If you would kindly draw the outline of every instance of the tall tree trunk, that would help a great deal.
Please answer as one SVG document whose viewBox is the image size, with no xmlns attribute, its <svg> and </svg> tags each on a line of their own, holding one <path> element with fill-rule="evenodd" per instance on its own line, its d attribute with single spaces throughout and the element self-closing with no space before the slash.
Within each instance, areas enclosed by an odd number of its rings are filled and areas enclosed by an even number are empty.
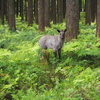
<svg viewBox="0 0 100 100">
<path fill-rule="evenodd" d="M 82 0 L 79 0 L 79 10 L 81 13 L 82 9 Z"/>
<path fill-rule="evenodd" d="M 66 30 L 67 28 L 66 37 L 66 41 L 69 41 L 74 38 L 77 38 L 77 36 L 79 33 L 79 1 L 77 0 L 67 0 L 66 5 Z"/>
<path fill-rule="evenodd" d="M 38 22 L 39 28 L 37 28 L 41 31 L 44 31 L 44 0 L 38 0 L 38 5 L 39 9 L 38 14 Z"/>
<path fill-rule="evenodd" d="M 17 0 L 16 3 L 16 15 L 18 18 L 19 10 L 19 0 Z"/>
<path fill-rule="evenodd" d="M 65 18 L 66 8 L 66 0 L 63 0 L 63 18 Z"/>
<path fill-rule="evenodd" d="M 61 23 L 62 23 L 63 19 L 63 1 L 62 0 L 58 0 L 58 22 Z"/>
<path fill-rule="evenodd" d="M 50 15 L 52 22 L 53 20 L 53 24 L 56 24 L 56 0 L 51 0 L 51 9 L 50 13 L 51 17 Z"/>
<path fill-rule="evenodd" d="M 50 0 L 44 0 L 45 7 L 44 5 L 45 9 L 44 10 L 44 19 L 45 17 L 44 23 L 46 27 L 49 27 L 50 25 Z"/>
<path fill-rule="evenodd" d="M 0 20 L 1 18 L 1 0 L 0 1 Z"/>
<path fill-rule="evenodd" d="M 28 17 L 28 26 L 32 25 L 33 23 L 33 0 L 28 0 L 28 13 L 27 11 L 28 15 L 27 13 Z"/>
<path fill-rule="evenodd" d="M 86 17 L 85 24 L 89 24 L 90 26 L 91 22 L 91 0 L 85 0 L 86 2 L 85 1 L 86 5 L 85 8 L 86 6 Z"/>
<path fill-rule="evenodd" d="M 80 18 L 80 13 L 82 10 L 82 0 L 79 0 L 79 20 Z"/>
<path fill-rule="evenodd" d="M 100 37 L 100 0 L 97 0 L 97 24 L 96 33 L 97 37 Z"/>
<path fill-rule="evenodd" d="M 7 0 L 5 0 L 4 5 L 5 12 L 4 10 L 4 12 L 6 20 L 7 22 Z"/>
<path fill-rule="evenodd" d="M 8 11 L 7 13 L 8 9 L 8 0 L 5 0 L 5 12 L 6 22 L 8 19 Z"/>
<path fill-rule="evenodd" d="M 27 21 L 27 0 L 25 0 L 25 21 Z"/>
<path fill-rule="evenodd" d="M 34 0 L 34 14 L 37 25 L 38 23 L 38 0 Z"/>
<path fill-rule="evenodd" d="M 23 7 L 23 0 L 20 0 L 20 8 L 21 20 L 22 22 L 24 20 L 24 16 Z"/>
<path fill-rule="evenodd" d="M 97 4 L 97 0 L 91 0 L 91 21 L 94 22 L 96 17 Z"/>
<path fill-rule="evenodd" d="M 1 0 L 1 20 L 3 26 L 4 24 L 4 0 Z"/>
<path fill-rule="evenodd" d="M 10 30 L 16 30 L 15 21 L 15 13 L 14 0 L 8 0 L 8 22 Z"/>
</svg>

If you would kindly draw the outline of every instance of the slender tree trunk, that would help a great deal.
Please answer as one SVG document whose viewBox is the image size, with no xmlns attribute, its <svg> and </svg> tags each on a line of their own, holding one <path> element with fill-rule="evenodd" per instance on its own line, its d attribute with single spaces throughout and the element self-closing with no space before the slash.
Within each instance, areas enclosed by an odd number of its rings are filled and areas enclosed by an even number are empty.
<svg viewBox="0 0 100 100">
<path fill-rule="evenodd" d="M 1 18 L 1 0 L 0 1 L 0 20 Z"/>
<path fill-rule="evenodd" d="M 5 0 L 4 5 L 4 10 L 5 8 L 4 15 L 5 13 L 6 22 L 8 20 L 7 17 L 7 0 Z"/>
<path fill-rule="evenodd" d="M 44 0 L 38 0 L 38 5 L 39 9 L 38 14 L 38 22 L 39 28 L 37 28 L 41 31 L 44 31 Z"/>
<path fill-rule="evenodd" d="M 19 0 L 17 0 L 16 3 L 16 15 L 18 18 L 19 10 Z"/>
<path fill-rule="evenodd" d="M 44 0 L 45 7 L 44 12 L 44 19 L 45 17 L 44 23 L 46 27 L 49 27 L 50 25 L 50 0 Z"/>
<path fill-rule="evenodd" d="M 67 0 L 66 5 L 66 30 L 67 28 L 66 36 L 66 41 L 69 41 L 74 38 L 77 38 L 77 36 L 79 33 L 79 4 L 78 0 Z"/>
<path fill-rule="evenodd" d="M 25 0 L 25 21 L 27 21 L 27 0 Z"/>
<path fill-rule="evenodd" d="M 1 20 L 3 26 L 4 24 L 4 0 L 1 0 Z"/>
<path fill-rule="evenodd" d="M 79 0 L 79 10 L 81 13 L 82 9 L 82 0 Z"/>
<path fill-rule="evenodd" d="M 34 14 L 36 23 L 38 24 L 38 0 L 34 0 Z"/>
<path fill-rule="evenodd" d="M 100 37 L 100 0 L 97 0 L 97 24 L 96 33 L 97 37 Z"/>
<path fill-rule="evenodd" d="M 58 22 L 61 23 L 63 22 L 63 1 L 62 0 L 58 0 Z"/>
<path fill-rule="evenodd" d="M 28 26 L 32 25 L 33 23 L 33 1 L 32 0 L 28 0 L 28 13 L 27 11 L 28 15 L 27 13 L 28 17 Z"/>
<path fill-rule="evenodd" d="M 20 10 L 21 14 L 20 12 L 21 16 L 21 21 L 25 20 L 24 19 L 24 15 L 23 8 L 23 0 L 20 0 Z"/>
<path fill-rule="evenodd" d="M 91 0 L 91 21 L 94 22 L 96 17 L 96 12 L 97 8 L 96 10 L 97 6 L 97 0 Z"/>
<path fill-rule="evenodd" d="M 10 30 L 16 30 L 15 21 L 15 13 L 14 0 L 8 0 L 8 22 Z"/>
<path fill-rule="evenodd" d="M 63 0 L 63 18 L 65 18 L 66 8 L 66 0 Z"/>
<path fill-rule="evenodd" d="M 8 2 L 9 1 L 5 0 L 5 12 L 6 22 L 8 19 L 8 12 L 7 14 L 8 8 Z"/>
<path fill-rule="evenodd" d="M 85 5 L 86 9 L 86 17 L 85 24 L 89 24 L 90 26 L 91 22 L 91 0 L 85 0 L 86 2 L 86 7 Z"/>
<path fill-rule="evenodd" d="M 82 0 L 79 0 L 79 20 L 80 18 L 80 13 L 82 10 Z"/>
<path fill-rule="evenodd" d="M 51 9 L 50 16 L 51 14 L 51 19 L 53 22 L 53 24 L 56 24 L 56 0 L 51 0 Z"/>
</svg>

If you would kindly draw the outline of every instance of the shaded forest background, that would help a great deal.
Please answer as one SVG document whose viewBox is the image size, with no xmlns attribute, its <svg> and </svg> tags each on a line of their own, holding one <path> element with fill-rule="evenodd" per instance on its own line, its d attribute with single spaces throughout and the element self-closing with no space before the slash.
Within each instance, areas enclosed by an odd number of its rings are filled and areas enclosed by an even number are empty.
<svg viewBox="0 0 100 100">
<path fill-rule="evenodd" d="M 100 30 L 99 21 L 100 23 L 99 14 L 99 7 L 100 1 L 98 0 L 0 0 L 0 16 L 1 22 L 4 26 L 5 22 L 6 21 L 7 21 L 9 26 L 10 30 L 16 30 L 16 20 L 19 16 L 21 21 L 25 21 L 29 24 L 27 25 L 30 26 L 34 23 L 36 23 L 39 25 L 38 28 L 40 31 L 44 31 L 45 27 L 50 27 L 50 24 L 51 20 L 54 24 L 59 23 L 63 23 L 61 22 L 65 21 L 67 30 L 68 30 L 66 34 L 67 34 L 66 37 L 67 41 L 69 41 L 73 38 L 77 38 L 77 36 L 79 33 L 79 28 L 80 12 L 85 12 L 85 24 L 89 24 L 90 26 L 91 22 L 93 22 L 97 20 L 97 29 L 96 34 L 99 38 L 100 34 Z M 64 20 L 65 19 L 67 20 Z"/>
</svg>

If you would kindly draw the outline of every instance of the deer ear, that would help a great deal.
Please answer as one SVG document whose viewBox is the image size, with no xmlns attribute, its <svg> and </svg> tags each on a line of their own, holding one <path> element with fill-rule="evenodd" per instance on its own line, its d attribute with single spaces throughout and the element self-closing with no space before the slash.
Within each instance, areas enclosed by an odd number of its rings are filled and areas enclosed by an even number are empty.
<svg viewBox="0 0 100 100">
<path fill-rule="evenodd" d="M 59 32 L 60 32 L 60 30 L 56 30 Z"/>
<path fill-rule="evenodd" d="M 66 32 L 68 30 L 66 29 L 63 31 Z"/>
</svg>

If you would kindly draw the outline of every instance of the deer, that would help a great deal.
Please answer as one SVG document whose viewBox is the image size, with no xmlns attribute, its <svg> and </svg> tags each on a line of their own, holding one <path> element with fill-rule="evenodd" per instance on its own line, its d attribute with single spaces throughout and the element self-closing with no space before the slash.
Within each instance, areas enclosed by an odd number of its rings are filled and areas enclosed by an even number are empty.
<svg viewBox="0 0 100 100">
<path fill-rule="evenodd" d="M 54 56 L 55 56 L 56 58 L 58 53 L 58 57 L 61 58 L 61 50 L 63 46 L 65 38 L 65 34 L 67 30 L 66 29 L 64 30 L 56 30 L 60 33 L 58 34 L 53 36 L 49 35 L 45 35 L 40 38 L 38 42 L 39 42 L 40 47 L 44 49 L 53 49 Z"/>
</svg>

